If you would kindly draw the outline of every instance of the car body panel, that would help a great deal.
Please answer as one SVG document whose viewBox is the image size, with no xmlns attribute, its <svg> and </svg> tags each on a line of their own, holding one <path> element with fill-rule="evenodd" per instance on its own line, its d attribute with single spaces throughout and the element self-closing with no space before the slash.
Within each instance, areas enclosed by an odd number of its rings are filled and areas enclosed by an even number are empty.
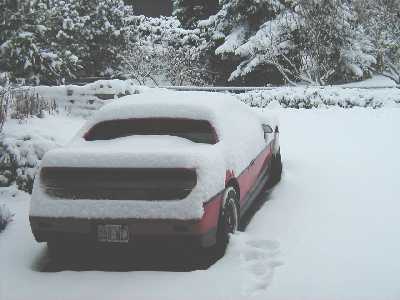
<svg viewBox="0 0 400 300">
<path fill-rule="evenodd" d="M 267 181 L 271 157 L 277 148 L 277 133 L 272 134 L 265 140 L 261 121 L 247 106 L 231 96 L 202 94 L 203 101 L 184 101 L 175 99 L 178 94 L 167 93 L 162 95 L 155 94 L 151 100 L 130 96 L 129 101 L 120 100 L 110 104 L 111 110 L 102 110 L 86 124 L 67 147 L 51 151 L 45 155 L 41 167 L 94 168 L 179 168 L 196 169 L 197 183 L 190 194 L 184 199 L 173 201 L 165 201 L 64 199 L 55 199 L 49 196 L 42 186 L 40 176 L 35 180 L 31 204 L 30 221 L 35 238 L 39 241 L 46 241 L 58 236 L 69 236 L 80 235 L 93 237 L 95 224 L 127 224 L 135 237 L 148 236 L 191 237 L 204 246 L 209 246 L 215 243 L 224 190 L 231 182 L 238 182 L 242 214 Z M 196 144 L 178 137 L 138 136 L 106 141 L 85 141 L 85 136 L 97 123 L 118 119 L 147 118 L 152 117 L 157 119 L 174 118 L 181 120 L 204 120 L 209 121 L 217 135 L 215 145 Z M 198 94 L 179 92 L 179 97 L 190 96 Z M 158 105 L 158 110 L 153 113 L 151 105 Z M 216 111 L 212 109 L 213 105 L 217 106 Z"/>
<path fill-rule="evenodd" d="M 268 170 L 272 156 L 272 142 L 270 142 L 258 156 L 254 160 L 243 173 L 239 175 L 237 179 L 239 184 L 240 192 L 240 207 L 246 207 L 250 204 L 246 202 L 251 202 L 252 198 L 248 196 L 256 187 L 258 179 L 259 179 L 263 172 L 268 172 Z"/>
<path fill-rule="evenodd" d="M 107 219 L 60 218 L 30 216 L 30 220 L 31 228 L 36 240 L 40 242 L 55 240 L 61 238 L 65 240 L 75 240 L 79 239 L 91 242 L 96 242 L 96 226 L 100 224 L 120 224 L 127 225 L 131 234 L 130 240 L 134 242 L 141 239 L 158 238 L 163 235 L 166 238 L 170 237 L 181 238 L 190 238 L 189 240 L 202 247 L 209 247 L 216 243 L 216 234 L 223 193 L 221 192 L 204 204 L 204 216 L 199 220 L 185 220 L 163 219 L 116 219 L 118 218 Z"/>
</svg>

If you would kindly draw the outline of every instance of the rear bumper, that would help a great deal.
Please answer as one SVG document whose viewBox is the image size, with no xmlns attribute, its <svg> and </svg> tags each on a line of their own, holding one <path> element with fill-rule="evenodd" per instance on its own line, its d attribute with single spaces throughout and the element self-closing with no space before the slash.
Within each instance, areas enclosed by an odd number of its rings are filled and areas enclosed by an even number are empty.
<svg viewBox="0 0 400 300">
<path fill-rule="evenodd" d="M 35 217 L 30 216 L 30 222 L 32 231 L 35 238 L 38 242 L 56 241 L 79 241 L 93 243 L 97 243 L 97 226 L 103 224 L 127 225 L 129 229 L 129 243 L 132 244 L 150 241 L 169 241 L 178 243 L 181 242 L 190 244 L 195 246 L 210 247 L 216 243 L 216 226 L 205 230 L 201 230 L 201 221 L 161 220 L 118 219 L 86 219 Z"/>
<path fill-rule="evenodd" d="M 35 238 L 39 242 L 44 242 L 57 240 L 72 241 L 77 240 L 87 242 L 97 242 L 97 226 L 102 224 L 127 225 L 129 229 L 129 240 L 131 244 L 137 244 L 143 241 L 160 241 L 183 242 L 191 245 L 205 247 L 213 246 L 216 242 L 216 236 L 221 203 L 222 199 L 222 192 L 204 204 L 204 213 L 202 218 L 198 220 L 147 219 L 94 219 L 72 218 L 60 218 L 33 216 L 29 217 L 32 232 Z"/>
</svg>

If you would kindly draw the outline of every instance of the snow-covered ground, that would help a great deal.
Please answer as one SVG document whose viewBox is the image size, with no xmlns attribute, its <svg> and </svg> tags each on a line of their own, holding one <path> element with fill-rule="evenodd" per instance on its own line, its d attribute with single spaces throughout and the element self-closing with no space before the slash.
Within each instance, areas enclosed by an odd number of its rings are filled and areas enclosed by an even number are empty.
<svg viewBox="0 0 400 300">
<path fill-rule="evenodd" d="M 353 87 L 365 88 L 369 88 L 380 87 L 378 88 L 387 87 L 394 87 L 398 84 L 391 79 L 385 76 L 381 75 L 376 75 L 372 77 L 372 78 L 356 82 L 349 83 L 341 85 L 343 87 L 348 87 L 346 88 Z"/>
<path fill-rule="evenodd" d="M 272 299 L 400 299 L 400 286 L 398 280 L 400 269 L 400 240 L 398 239 L 400 220 L 398 216 L 400 193 L 398 186 L 400 171 L 400 142 L 397 137 L 400 126 L 400 110 L 369 110 L 355 109 L 344 111 L 337 110 L 303 111 L 284 111 L 281 115 L 282 148 L 285 166 L 283 179 L 271 195 L 270 201 L 266 203 L 250 224 L 247 232 L 279 242 L 284 265 L 279 268 L 271 285 L 267 290 L 267 295 Z"/>
<path fill-rule="evenodd" d="M 310 110 L 276 109 L 280 117 L 282 151 L 284 170 L 282 181 L 263 200 L 268 200 L 254 216 L 244 232 L 233 238 L 226 255 L 207 270 L 187 272 L 157 271 L 146 270 L 121 272 L 89 271 L 74 271 L 67 267 L 61 272 L 41 272 L 48 261 L 45 245 L 36 243 L 31 234 L 28 221 L 29 196 L 12 188 L 0 189 L 0 204 L 5 203 L 15 214 L 14 220 L 0 235 L 0 300 L 50 299 L 149 299 L 241 299 L 251 296 L 262 299 L 399 299 L 400 250 L 399 229 L 400 191 L 397 186 L 400 170 L 400 142 L 397 135 L 400 125 L 400 110 L 395 108 L 371 109 L 354 108 L 348 110 L 332 108 Z M 57 136 L 60 143 L 71 137 L 82 120 L 71 121 L 67 118 L 60 118 L 55 124 L 52 118 L 34 120 L 36 127 L 47 135 Z"/>
</svg>

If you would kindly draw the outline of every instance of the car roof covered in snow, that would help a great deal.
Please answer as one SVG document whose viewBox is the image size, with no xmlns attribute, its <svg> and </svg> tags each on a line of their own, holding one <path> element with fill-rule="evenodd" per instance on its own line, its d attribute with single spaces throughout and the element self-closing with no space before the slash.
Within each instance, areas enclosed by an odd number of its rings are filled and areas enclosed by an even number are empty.
<svg viewBox="0 0 400 300">
<path fill-rule="evenodd" d="M 254 124 L 259 124 L 260 119 L 248 106 L 232 95 L 220 93 L 200 92 L 184 91 L 180 92 L 161 89 L 154 89 L 141 94 L 131 95 L 121 98 L 104 106 L 97 112 L 92 117 L 82 129 L 77 137 L 82 137 L 87 131 L 95 125 L 105 121 L 135 118 L 175 118 L 201 120 L 209 121 L 215 129 L 220 139 L 232 137 L 234 132 L 236 136 L 244 135 L 248 135 L 249 131 L 254 132 Z"/>
<path fill-rule="evenodd" d="M 222 118 L 227 113 L 235 111 L 249 111 L 248 106 L 242 103 L 236 98 L 231 95 L 219 93 L 201 92 L 192 92 L 190 91 L 180 92 L 165 90 L 155 90 L 140 94 L 127 96 L 104 106 L 99 112 L 95 114 L 93 121 L 96 123 L 107 120 L 133 118 L 160 117 L 200 119 L 212 122 L 217 118 Z"/>
</svg>

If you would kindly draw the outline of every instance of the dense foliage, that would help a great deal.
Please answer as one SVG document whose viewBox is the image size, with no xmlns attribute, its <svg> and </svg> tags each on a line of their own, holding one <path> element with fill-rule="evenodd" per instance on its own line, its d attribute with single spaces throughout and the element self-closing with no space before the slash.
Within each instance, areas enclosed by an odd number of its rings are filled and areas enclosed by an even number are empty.
<svg viewBox="0 0 400 300">
<path fill-rule="evenodd" d="M 14 215 L 13 215 L 5 204 L 1 204 L 3 205 L 0 205 L 0 231 L 1 233 L 12 220 Z"/>
<path fill-rule="evenodd" d="M 354 4 L 355 10 L 359 18 L 359 22 L 364 26 L 366 35 L 369 40 L 372 44 L 372 50 L 373 54 L 376 59 L 376 64 L 373 66 L 375 71 L 391 78 L 400 84 L 400 0 L 356 0 Z"/>
<path fill-rule="evenodd" d="M 120 60 L 119 51 L 125 40 L 126 18 L 133 14 L 131 7 L 124 5 L 123 0 L 90 0 L 86 1 L 74 0 L 57 0 L 53 1 L 35 0 L 27 1 L 8 1 L 1 4 L 4 13 L 0 15 L 2 29 L 0 33 L 0 70 L 9 72 L 13 81 L 20 78 L 31 83 L 59 83 L 68 78 L 73 78 L 80 75 L 87 76 L 96 76 L 104 74 L 111 69 L 119 66 Z"/>
<path fill-rule="evenodd" d="M 400 0 L 219 0 L 175 0 L 173 17 L 150 18 L 134 15 L 134 9 L 120 0 L 19 0 L 5 0 L 0 3 L 0 72 L 8 72 L 12 81 L 20 79 L 25 82 L 57 84 L 74 77 L 111 76 L 125 75 L 136 80 L 141 84 L 181 84 L 257 85 L 305 82 L 313 84 L 330 84 L 360 80 L 370 77 L 373 72 L 383 74 L 400 83 Z"/>
<path fill-rule="evenodd" d="M 8 71 L 12 80 L 21 79 L 30 83 L 36 83 L 43 82 L 56 83 L 67 77 L 71 76 L 76 69 L 77 60 L 72 54 L 64 49 L 60 49 L 52 40 L 48 33 L 49 29 L 46 25 L 51 17 L 51 14 L 46 5 L 38 0 L 32 0 L 28 1 L 9 1 L 3 2 L 1 9 L 4 13 L 0 15 L 0 22 L 1 26 L 0 35 L 0 71 Z"/>
<path fill-rule="evenodd" d="M 217 0 L 173 0 L 173 14 L 181 23 L 185 28 L 195 28 L 198 21 L 206 18 L 213 14 L 217 12 Z"/>
<path fill-rule="evenodd" d="M 166 17 L 154 18 L 150 18 L 142 16 L 131 17 L 132 24 L 136 24 L 130 33 L 123 54 L 123 62 L 121 66 L 121 72 L 124 76 L 135 80 L 141 84 L 148 84 L 157 85 L 161 84 L 184 85 L 204 85 L 209 81 L 207 69 L 203 63 L 204 57 L 201 47 L 205 40 L 200 37 L 199 30 L 182 29 L 180 23 L 176 18 Z"/>
<path fill-rule="evenodd" d="M 121 61 L 120 50 L 124 45 L 129 26 L 128 17 L 134 14 L 131 7 L 124 4 L 122 0 L 90 0 L 86 1 L 74 0 L 64 0 L 62 1 L 56 1 L 50 11 L 52 15 L 50 27 L 55 44 L 59 45 L 64 49 L 68 49 L 77 59 L 81 68 L 80 74 L 94 76 L 98 76 L 113 72 L 113 70 L 119 66 Z"/>
<path fill-rule="evenodd" d="M 199 22 L 209 41 L 208 47 L 210 52 L 214 57 L 213 64 L 223 64 L 227 65 L 225 77 L 222 81 L 226 80 L 237 83 L 263 85 L 267 83 L 284 83 L 300 81 L 319 84 L 329 84 L 363 79 L 370 76 L 377 59 L 374 53 L 374 45 L 368 30 L 368 24 L 361 21 L 353 2 L 345 0 L 253 0 L 249 1 L 235 0 L 223 0 L 220 11 L 207 20 Z M 399 23 L 399 15 L 393 18 Z"/>
</svg>

